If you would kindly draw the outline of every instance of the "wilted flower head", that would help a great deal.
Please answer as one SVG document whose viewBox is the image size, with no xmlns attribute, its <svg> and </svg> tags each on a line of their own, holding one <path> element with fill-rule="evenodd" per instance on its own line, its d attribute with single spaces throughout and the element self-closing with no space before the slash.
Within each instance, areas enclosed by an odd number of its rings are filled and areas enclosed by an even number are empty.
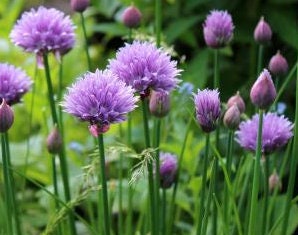
<svg viewBox="0 0 298 235">
<path fill-rule="evenodd" d="M 6 103 L 5 99 L 2 99 L 2 102 L 0 106 L 0 132 L 3 133 L 9 130 L 12 125 L 14 121 L 14 113 L 10 106 Z"/>
<path fill-rule="evenodd" d="M 287 73 L 288 69 L 288 64 L 286 59 L 281 55 L 280 51 L 277 51 L 276 55 L 273 56 L 270 60 L 268 67 L 270 71 L 272 74 L 277 76 L 284 75 Z"/>
<path fill-rule="evenodd" d="M 124 121 L 127 113 L 132 111 L 136 106 L 137 98 L 133 96 L 134 90 L 129 86 L 128 86 L 114 74 L 108 70 L 101 71 L 96 69 L 95 73 L 88 72 L 68 89 L 68 92 L 65 96 L 62 105 L 65 112 L 69 113 L 83 121 L 88 121 L 90 124 L 90 132 L 94 135 L 105 132 L 109 129 L 109 125 L 113 123 L 118 123 Z"/>
<path fill-rule="evenodd" d="M 272 34 L 271 28 L 267 22 L 265 21 L 263 16 L 262 16 L 257 25 L 254 31 L 254 37 L 255 41 L 261 44 L 263 44 L 267 43 L 271 40 Z"/>
<path fill-rule="evenodd" d="M 239 91 L 237 91 L 237 92 L 234 96 L 230 97 L 228 101 L 227 102 L 227 108 L 229 108 L 233 106 L 235 104 L 236 104 L 240 112 L 240 113 L 244 113 L 245 109 L 245 104 L 241 96 L 240 95 Z"/>
<path fill-rule="evenodd" d="M 160 186 L 163 188 L 170 188 L 176 179 L 177 169 L 178 169 L 177 162 L 177 157 L 174 155 L 170 153 L 165 153 L 161 152 L 160 155 Z"/>
<path fill-rule="evenodd" d="M 23 48 L 27 52 L 36 53 L 40 58 L 44 53 L 53 52 L 57 56 L 63 55 L 69 51 L 74 45 L 75 41 L 74 26 L 69 16 L 65 16 L 63 12 L 60 11 L 53 8 L 48 9 L 42 6 L 37 9 L 38 10 L 32 9 L 30 11 L 23 13 L 21 17 L 17 22 L 14 27 L 10 35 L 11 40 L 14 44 Z"/>
<path fill-rule="evenodd" d="M 140 23 L 142 15 L 138 8 L 137 8 L 134 6 L 128 6 L 124 11 L 122 16 L 122 20 L 125 26 L 129 28 L 136 28 Z"/>
<path fill-rule="evenodd" d="M 270 191 L 272 191 L 276 188 L 280 190 L 282 189 L 282 184 L 279 176 L 275 170 L 270 176 L 268 180 L 269 188 Z"/>
<path fill-rule="evenodd" d="M 71 0 L 71 7 L 73 11 L 80 12 L 84 12 L 89 5 L 90 4 L 90 0 Z"/>
<path fill-rule="evenodd" d="M 288 119 L 283 116 L 279 116 L 275 113 L 266 113 L 263 118 L 262 139 L 262 152 L 266 154 L 270 153 L 283 146 L 284 146 L 293 135 L 292 131 L 293 125 Z M 244 149 L 252 151 L 256 151 L 257 141 L 258 126 L 259 120 L 259 115 L 255 114 L 252 119 L 240 123 L 239 129 L 236 133 L 236 140 Z"/>
<path fill-rule="evenodd" d="M 0 63 L 0 100 L 5 99 L 6 102 L 10 105 L 12 105 L 19 102 L 21 98 L 30 88 L 32 84 L 31 80 L 29 78 L 24 71 L 11 65 L 4 63 Z"/>
<path fill-rule="evenodd" d="M 228 42 L 229 43 L 233 36 L 233 33 L 234 27 L 231 15 L 226 11 L 213 10 L 210 13 L 207 17 L 203 25 L 204 38 L 207 45 L 212 48 L 220 48 L 226 46 Z"/>
<path fill-rule="evenodd" d="M 156 91 L 171 91 L 176 87 L 179 81 L 177 78 L 180 74 L 180 70 L 178 70 L 176 61 L 172 61 L 169 55 L 160 48 L 158 49 L 153 43 L 135 41 L 131 44 L 127 44 L 118 51 L 115 59 L 110 60 L 108 67 L 112 72 L 118 75 L 118 77 L 128 85 L 130 85 L 138 92 L 142 95 L 147 93 L 150 88 Z"/>
<path fill-rule="evenodd" d="M 196 117 L 203 131 L 208 133 L 216 129 L 216 123 L 220 115 L 221 110 L 220 109 L 220 105 L 219 92 L 216 90 L 203 89 L 205 90 L 198 90 L 198 94 L 194 94 L 194 99 L 196 111 Z"/>
<path fill-rule="evenodd" d="M 261 109 L 265 109 L 269 107 L 274 101 L 276 96 L 276 90 L 274 85 L 270 74 L 265 68 L 252 87 L 250 92 L 250 96 L 252 103 Z"/>
</svg>

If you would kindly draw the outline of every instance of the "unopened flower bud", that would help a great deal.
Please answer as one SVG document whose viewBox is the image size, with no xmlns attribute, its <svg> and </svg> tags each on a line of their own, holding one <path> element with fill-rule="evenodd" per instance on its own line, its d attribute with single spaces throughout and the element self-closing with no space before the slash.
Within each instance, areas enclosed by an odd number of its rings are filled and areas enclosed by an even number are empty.
<svg viewBox="0 0 298 235">
<path fill-rule="evenodd" d="M 272 191 L 276 188 L 279 188 L 277 189 L 281 190 L 282 186 L 280 179 L 277 173 L 275 172 L 271 174 L 268 180 L 269 186 L 269 190 Z"/>
<path fill-rule="evenodd" d="M 265 109 L 269 107 L 273 102 L 276 96 L 276 90 L 274 85 L 270 74 L 265 68 L 252 87 L 250 92 L 250 96 L 252 103 L 261 109 Z"/>
<path fill-rule="evenodd" d="M 46 143 L 47 147 L 49 153 L 53 154 L 57 154 L 61 151 L 62 147 L 62 138 L 57 127 L 54 127 L 54 128 L 50 134 L 48 135 Z"/>
<path fill-rule="evenodd" d="M 169 113 L 170 109 L 170 97 L 168 93 L 163 91 L 158 92 L 156 91 L 152 91 L 150 98 L 149 107 L 151 114 L 159 118 L 161 118 L 165 116 Z"/>
<path fill-rule="evenodd" d="M 236 104 L 234 104 L 234 105 L 227 109 L 227 111 L 226 111 L 223 119 L 224 125 L 228 128 L 232 130 L 234 130 L 238 128 L 240 122 L 240 118 L 241 114 Z"/>
<path fill-rule="evenodd" d="M 233 96 L 229 98 L 228 102 L 227 103 L 227 108 L 229 108 L 233 106 L 235 104 L 236 104 L 240 112 L 240 113 L 244 113 L 245 111 L 245 104 L 241 96 L 240 95 L 239 91 L 237 91 L 236 95 Z"/>
<path fill-rule="evenodd" d="M 142 15 L 138 8 L 137 8 L 134 6 L 130 6 L 125 9 L 123 13 L 122 20 L 125 26 L 129 28 L 135 28 L 139 26 L 141 19 Z"/>
<path fill-rule="evenodd" d="M 168 153 L 160 153 L 160 187 L 165 189 L 170 188 L 173 183 L 174 183 L 176 179 L 177 169 L 178 168 L 177 163 L 177 158 L 175 155 Z"/>
<path fill-rule="evenodd" d="M 287 73 L 288 69 L 288 65 L 287 61 L 280 53 L 280 51 L 277 51 L 276 55 L 273 56 L 270 60 L 269 65 L 268 67 L 271 73 L 276 76 L 285 75 Z"/>
<path fill-rule="evenodd" d="M 262 16 L 257 25 L 254 31 L 254 37 L 255 41 L 261 44 L 265 44 L 269 42 L 270 41 L 272 36 L 272 32 L 271 28 L 267 22 L 265 21 L 263 16 Z"/>
<path fill-rule="evenodd" d="M 71 0 L 71 7 L 73 11 L 80 12 L 84 12 L 89 5 L 90 4 L 90 0 Z"/>
<path fill-rule="evenodd" d="M 2 99 L 2 102 L 0 106 L 0 132 L 3 133 L 9 130 L 12 125 L 14 121 L 14 113 L 10 106 L 6 103 L 5 99 Z"/>
</svg>

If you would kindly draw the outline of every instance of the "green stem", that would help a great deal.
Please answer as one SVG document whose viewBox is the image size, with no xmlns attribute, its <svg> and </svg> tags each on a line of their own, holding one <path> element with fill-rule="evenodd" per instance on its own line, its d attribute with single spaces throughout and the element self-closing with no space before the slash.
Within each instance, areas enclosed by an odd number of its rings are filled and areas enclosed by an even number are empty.
<svg viewBox="0 0 298 235">
<path fill-rule="evenodd" d="M 162 189 L 162 209 L 161 224 L 161 234 L 165 235 L 166 233 L 166 204 L 167 206 L 166 202 L 167 204 L 166 197 L 166 189 Z"/>
<path fill-rule="evenodd" d="M 52 157 L 52 171 L 53 179 L 54 193 L 56 197 L 54 200 L 55 200 L 55 204 L 56 212 L 58 212 L 60 208 L 59 203 L 60 202 L 56 199 L 59 198 L 58 188 L 57 181 L 57 172 L 56 168 L 55 159 L 56 156 L 54 155 L 50 157 Z M 61 227 L 59 223 L 58 228 L 57 234 L 59 235 L 62 234 Z"/>
<path fill-rule="evenodd" d="M 3 173 L 5 192 L 4 190 L 5 198 L 6 215 L 7 221 L 6 223 L 7 227 L 7 234 L 9 235 L 13 235 L 12 213 L 11 191 L 10 171 L 9 166 L 6 149 L 5 137 L 5 133 L 2 133 L 1 136 L 2 155 L 3 167 Z"/>
<path fill-rule="evenodd" d="M 267 227 L 266 221 L 267 223 L 268 209 L 269 191 L 269 186 L 268 182 L 269 176 L 269 162 L 268 155 L 266 158 L 263 167 L 264 165 L 264 204 L 263 209 L 262 222 L 262 226 L 261 228 L 262 234 L 267 234 Z"/>
<path fill-rule="evenodd" d="M 259 45 L 258 52 L 258 59 L 257 74 L 257 78 L 261 72 L 263 64 L 264 47 L 263 45 Z"/>
<path fill-rule="evenodd" d="M 219 61 L 219 51 L 217 48 L 214 52 L 214 89 L 220 89 Z M 215 198 L 217 198 L 218 184 L 218 179 L 217 181 L 218 175 L 218 160 L 216 157 L 214 160 L 214 178 L 213 193 Z M 213 201 L 214 203 L 213 202 L 212 230 L 213 235 L 217 235 L 217 216 L 218 218 L 217 207 L 215 201 Z M 215 134 L 215 146 L 218 150 L 219 144 L 220 126 L 219 125 L 216 129 Z"/>
<path fill-rule="evenodd" d="M 156 226 L 158 231 L 160 231 L 160 227 L 159 223 L 160 219 L 159 217 L 160 199 L 160 191 L 159 193 L 160 185 L 160 168 L 159 147 L 160 143 L 161 125 L 161 120 L 159 117 L 155 122 L 155 140 L 154 147 L 156 150 L 155 169 L 155 194 L 156 192 L 155 199 L 156 204 L 155 208 L 156 208 L 155 212 Z"/>
<path fill-rule="evenodd" d="M 284 91 L 287 86 L 291 80 L 293 76 L 294 75 L 298 65 L 298 63 L 296 63 L 291 70 L 286 78 L 278 91 L 277 95 L 273 104 L 272 105 L 273 107 L 276 106 L 276 105 Z"/>
<path fill-rule="evenodd" d="M 166 232 L 167 235 L 171 235 L 174 221 L 175 213 L 176 215 L 175 206 L 176 196 L 179 183 L 179 178 L 181 169 L 181 165 L 183 161 L 183 158 L 186 146 L 187 140 L 191 125 L 192 119 L 192 117 L 190 117 L 187 126 L 186 131 L 184 137 L 182 146 L 178 161 L 178 165 L 176 181 L 175 181 L 172 195 L 171 199 L 170 208 L 169 219 L 169 223 L 167 223 L 167 227 Z"/>
<path fill-rule="evenodd" d="M 162 15 L 162 5 L 161 0 L 155 0 L 155 22 L 156 38 L 156 43 L 157 47 L 160 47 L 161 39 L 161 31 Z"/>
<path fill-rule="evenodd" d="M 128 188 L 128 209 L 126 229 L 126 235 L 131 235 L 132 233 L 132 225 L 133 201 L 133 189 L 131 185 L 129 185 Z M 130 113 L 129 112 L 127 123 L 128 121 L 127 130 L 127 143 L 128 147 L 132 147 L 132 134 L 131 136 L 132 128 L 132 118 Z M 129 159 L 129 169 L 132 169 L 133 165 L 133 159 Z M 131 32 L 131 29 L 130 30 Z"/>
<path fill-rule="evenodd" d="M 212 197 L 216 197 L 215 196 L 213 192 L 215 176 L 214 165 L 215 158 L 214 157 L 213 163 L 211 169 L 211 176 L 210 181 L 209 188 L 207 196 L 207 200 L 205 212 L 203 218 L 202 230 L 202 234 L 206 234 L 208 222 L 209 215 L 208 217 L 210 211 L 211 201 Z"/>
<path fill-rule="evenodd" d="M 13 175 L 13 171 L 11 161 L 10 153 L 9 140 L 8 134 L 7 131 L 4 135 L 6 147 L 7 161 L 8 161 L 9 173 L 10 173 L 9 177 L 11 185 L 11 196 L 13 212 L 14 216 L 17 235 L 21 235 L 22 233 L 21 223 L 19 210 L 18 205 L 16 199 L 16 194 L 15 183 Z"/>
<path fill-rule="evenodd" d="M 232 154 L 233 147 L 234 131 L 232 130 L 229 131 L 228 142 L 228 147 L 226 161 L 226 167 L 228 176 L 231 180 L 231 172 Z M 224 222 L 227 226 L 229 223 L 229 219 L 228 215 L 229 209 L 229 194 L 227 185 L 225 182 L 224 189 L 224 195 L 223 212 Z"/>
<path fill-rule="evenodd" d="M 220 88 L 219 77 L 219 50 L 217 49 L 215 50 L 214 51 L 214 79 L 213 83 L 214 89 L 218 88 L 218 89 Z"/>
<path fill-rule="evenodd" d="M 85 41 L 85 51 L 87 59 L 88 69 L 90 72 L 91 70 L 91 60 L 88 48 L 88 40 L 86 31 L 85 20 L 83 14 L 84 13 L 80 13 L 82 27 L 84 39 Z"/>
<path fill-rule="evenodd" d="M 148 162 L 147 165 L 148 174 L 150 202 L 150 206 L 151 226 L 151 234 L 154 235 L 156 234 L 155 220 L 154 216 L 156 215 L 155 212 L 156 208 L 155 207 L 155 195 L 153 175 L 153 171 L 152 162 Z M 150 136 L 148 122 L 148 109 L 147 104 L 145 99 L 142 99 L 142 103 L 143 117 L 144 128 L 145 140 L 146 148 L 150 148 Z"/>
<path fill-rule="evenodd" d="M 197 227 L 197 231 L 196 233 L 197 235 L 201 235 L 202 229 L 203 216 L 205 197 L 206 184 L 207 178 L 208 160 L 209 150 L 210 134 L 208 133 L 207 132 L 206 137 L 205 154 L 203 158 L 203 165 L 202 182 L 202 186 L 200 202 L 200 206 L 199 213 L 197 219 L 198 223 Z"/>
<path fill-rule="evenodd" d="M 128 42 L 131 43 L 132 43 L 132 39 L 133 41 L 132 36 L 132 30 L 133 29 L 129 28 L 128 35 Z"/>
<path fill-rule="evenodd" d="M 286 234 L 287 234 L 289 215 L 290 215 L 291 203 L 291 198 L 292 200 L 295 184 L 296 172 L 297 168 L 298 148 L 298 70 L 297 68 L 296 80 L 296 86 L 295 115 L 294 137 L 293 146 L 293 154 L 291 160 L 290 170 L 289 179 L 286 198 L 286 203 L 284 209 L 284 218 L 283 222 L 282 231 Z M 298 68 L 298 59 L 297 61 L 297 66 Z"/>
<path fill-rule="evenodd" d="M 48 98 L 49 100 L 53 124 L 56 125 L 61 135 L 63 140 L 63 134 L 61 131 L 61 128 L 59 124 L 56 110 L 55 106 L 54 95 L 52 84 L 48 59 L 48 55 L 49 54 L 45 53 L 43 55 L 43 59 L 44 65 L 47 84 L 48 90 Z M 61 167 L 62 179 L 64 187 L 64 192 L 66 200 L 69 201 L 71 200 L 70 188 L 69 186 L 68 171 L 67 164 L 65 156 L 65 150 L 64 141 L 63 141 L 62 142 L 62 149 L 58 155 L 59 155 L 60 165 Z M 76 235 L 77 234 L 75 224 L 74 217 L 72 213 L 69 214 L 70 230 L 72 235 Z"/>
<path fill-rule="evenodd" d="M 108 199 L 107 182 L 105 170 L 106 170 L 105 165 L 105 159 L 104 144 L 103 135 L 99 133 L 98 140 L 99 155 L 100 161 L 100 175 L 102 187 L 102 191 L 100 191 L 98 192 L 102 195 L 99 197 L 102 197 L 102 203 L 104 218 L 103 217 L 104 223 L 104 233 L 105 235 L 109 235 L 110 233 L 110 221 L 109 210 Z M 100 220 L 102 219 L 101 217 Z"/>
<path fill-rule="evenodd" d="M 119 167 L 118 172 L 119 180 L 118 178 L 119 186 L 119 193 L 118 202 L 119 206 L 118 217 L 118 234 L 121 235 L 123 234 L 123 215 L 122 217 L 123 209 L 123 201 L 122 197 L 123 189 L 123 155 L 124 154 L 120 153 L 119 160 Z"/>
<path fill-rule="evenodd" d="M 259 187 L 260 166 L 260 162 L 262 151 L 262 136 L 263 116 L 263 111 L 261 108 L 259 111 L 259 119 L 258 132 L 257 139 L 256 158 L 254 164 L 253 184 L 252 187 L 251 203 L 249 219 L 248 235 L 255 234 L 255 230 L 256 226 L 255 225 L 257 214 L 257 207 Z"/>
</svg>

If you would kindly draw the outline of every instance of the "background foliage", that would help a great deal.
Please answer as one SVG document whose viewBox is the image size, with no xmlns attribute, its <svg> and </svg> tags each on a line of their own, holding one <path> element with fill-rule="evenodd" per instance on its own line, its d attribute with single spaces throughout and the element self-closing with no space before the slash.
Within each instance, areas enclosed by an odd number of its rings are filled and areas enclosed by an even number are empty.
<svg viewBox="0 0 298 235">
<path fill-rule="evenodd" d="M 291 68 L 295 62 L 298 48 L 298 0 L 288 0 L 169 0 L 163 2 L 163 31 L 162 36 L 164 44 L 172 46 L 174 50 L 174 56 L 179 62 L 179 67 L 183 69 L 181 88 L 173 94 L 171 114 L 163 126 L 162 149 L 179 154 L 186 124 L 193 113 L 193 106 L 191 98 L 191 91 L 211 85 L 213 55 L 212 50 L 206 47 L 203 39 L 202 24 L 209 11 L 213 9 L 226 9 L 232 15 L 235 26 L 234 38 L 230 46 L 220 51 L 221 98 L 224 102 L 239 89 L 246 102 L 251 115 L 255 109 L 250 105 L 248 91 L 256 78 L 257 46 L 253 39 L 253 30 L 262 14 L 271 26 L 274 33 L 272 43 L 265 48 L 265 66 L 273 54 L 279 49 L 287 59 Z M 34 56 L 23 52 L 9 41 L 9 34 L 15 22 L 23 11 L 39 5 L 53 6 L 71 15 L 76 25 L 77 42 L 75 48 L 63 59 L 63 83 L 65 87 L 86 71 L 87 66 L 84 54 L 82 34 L 78 16 L 71 11 L 68 1 L 50 1 L 0 0 L 0 62 L 7 62 L 23 68 L 35 82 L 34 91 L 26 95 L 22 104 L 15 106 L 15 122 L 10 134 L 13 163 L 17 170 L 46 187 L 51 185 L 50 156 L 45 149 L 45 137 L 49 133 L 50 113 L 47 102 L 45 80 L 43 71 L 36 68 Z M 128 30 L 121 24 L 121 14 L 124 8 L 130 4 L 132 0 L 92 0 L 92 6 L 86 12 L 88 40 L 91 46 L 92 67 L 103 69 L 119 47 L 123 45 Z M 178 203 L 183 220 L 176 226 L 185 234 L 189 233 L 194 215 L 192 205 L 194 196 L 200 191 L 200 177 L 195 175 L 194 163 L 205 144 L 199 129 L 194 122 L 188 139 L 183 166 L 183 172 L 189 172 L 182 175 L 183 188 L 178 195 Z M 86 128 L 86 124 L 79 122 L 65 114 L 66 140 L 68 158 L 74 193 L 80 190 L 80 186 L 84 186 L 83 166 L 92 163 L 93 141 Z M 19 199 L 24 199 L 21 208 L 24 213 L 27 234 L 37 234 L 46 224 L 50 218 L 48 212 L 52 210 L 46 194 L 35 185 L 16 175 L 17 186 L 20 190 Z M 150 0 L 135 0 L 134 4 L 142 11 L 143 18 L 141 27 L 132 34 L 137 38 L 154 36 L 154 2 Z M 133 116 L 133 144 L 137 151 L 142 149 L 141 115 L 137 111 Z M 293 120 L 295 85 L 290 85 L 281 100 L 287 104 L 286 115 Z M 110 165 L 109 169 L 110 183 L 116 183 L 118 156 L 111 151 L 109 157 Z M 107 143 L 122 143 L 119 134 L 120 125 L 115 125 L 107 136 Z M 59 65 L 55 59 L 51 58 L 52 76 L 56 90 Z M 136 187 L 141 199 L 137 202 L 138 206 L 145 203 L 145 185 L 139 182 Z M 293 232 L 298 222 L 292 219 L 291 224 Z M 114 201 L 113 212 L 117 212 L 117 200 Z M 244 178 L 245 169 L 239 174 L 239 179 Z M 283 186 L 287 181 L 287 172 L 283 177 Z M 84 214 L 84 210 L 78 206 L 77 210 Z M 222 149 L 227 137 L 223 136 Z M 239 157 L 245 158 L 238 148 Z M 3 205 L 0 201 L 0 213 L 3 209 Z M 4 221 L 0 220 L 0 228 Z M 279 201 L 285 200 L 280 196 Z"/>
</svg>

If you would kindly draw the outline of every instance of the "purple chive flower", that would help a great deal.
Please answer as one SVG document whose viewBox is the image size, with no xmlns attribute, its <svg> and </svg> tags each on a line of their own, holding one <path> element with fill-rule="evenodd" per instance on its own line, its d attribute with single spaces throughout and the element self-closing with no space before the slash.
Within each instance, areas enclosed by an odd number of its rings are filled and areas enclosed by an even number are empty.
<svg viewBox="0 0 298 235">
<path fill-rule="evenodd" d="M 288 64 L 286 59 L 281 55 L 280 51 L 277 51 L 276 55 L 273 56 L 270 60 L 268 67 L 271 73 L 276 76 L 285 75 L 287 73 L 288 69 Z"/>
<path fill-rule="evenodd" d="M 14 27 L 10 35 L 11 40 L 14 44 L 23 48 L 26 52 L 35 53 L 38 57 L 39 61 L 42 57 L 43 53 L 53 52 L 58 58 L 62 55 L 66 54 L 74 45 L 75 41 L 74 26 L 69 16 L 65 16 L 63 12 L 60 11 L 53 8 L 48 9 L 42 6 L 37 9 L 38 10 L 32 9 L 30 11 L 23 13 L 21 17 L 17 22 Z"/>
<path fill-rule="evenodd" d="M 205 89 L 203 90 L 198 90 L 198 94 L 194 94 L 194 99 L 196 111 L 196 117 L 203 131 L 208 133 L 214 131 L 216 128 L 216 123 L 220 115 L 221 109 L 220 110 L 220 105 L 219 92 L 216 90 Z"/>
<path fill-rule="evenodd" d="M 160 187 L 165 189 L 170 188 L 176 179 L 177 171 L 178 168 L 177 163 L 177 157 L 174 155 L 170 153 L 165 153 L 161 152 L 160 155 Z"/>
<path fill-rule="evenodd" d="M 259 21 L 254 31 L 254 37 L 255 41 L 261 44 L 265 44 L 269 42 L 270 42 L 272 36 L 272 32 L 271 28 L 267 22 L 265 21 L 263 16 L 262 16 Z"/>
<path fill-rule="evenodd" d="M 118 51 L 115 59 L 110 60 L 108 67 L 112 72 L 118 75 L 118 77 L 128 85 L 130 85 L 138 92 L 142 95 L 146 95 L 150 89 L 157 91 L 170 91 L 177 87 L 179 81 L 177 78 L 180 74 L 181 71 L 176 68 L 177 62 L 171 60 L 170 56 L 160 48 L 158 49 L 153 43 L 135 41 L 131 44 L 127 44 Z"/>
<path fill-rule="evenodd" d="M 137 98 L 133 96 L 134 90 L 129 86 L 128 86 L 109 70 L 101 71 L 96 69 L 95 73 L 88 72 L 76 82 L 68 90 L 68 92 L 65 96 L 62 104 L 64 111 L 78 118 L 83 121 L 88 121 L 90 124 L 89 129 L 92 135 L 96 136 L 100 133 L 106 132 L 109 128 L 110 124 L 117 123 L 125 121 L 127 113 L 132 111 L 136 106 Z"/>
<path fill-rule="evenodd" d="M 5 99 L 6 102 L 10 105 L 20 102 L 21 97 L 31 88 L 32 83 L 31 81 L 24 71 L 20 69 L 6 63 L 0 63 L 0 100 Z"/>
<path fill-rule="evenodd" d="M 266 113 L 263 118 L 262 141 L 262 152 L 266 154 L 271 153 L 277 149 L 285 145 L 288 141 L 293 135 L 292 131 L 293 125 L 288 119 L 283 116 L 279 116 L 275 113 Z M 251 120 L 244 121 L 240 123 L 239 129 L 236 133 L 236 140 L 240 145 L 242 147 L 247 150 L 255 151 L 257 146 L 257 136 L 258 130 L 259 114 L 255 114 Z"/>
<path fill-rule="evenodd" d="M 203 25 L 203 28 L 204 38 L 207 45 L 212 48 L 220 48 L 226 46 L 231 40 L 233 36 L 233 33 L 234 27 L 231 15 L 226 11 L 213 10 L 210 13 L 207 17 Z"/>
<path fill-rule="evenodd" d="M 122 20 L 125 26 L 129 28 L 135 28 L 139 26 L 141 19 L 142 15 L 139 9 L 134 6 L 130 6 L 125 9 L 122 16 Z"/>
<path fill-rule="evenodd" d="M 276 90 L 274 85 L 270 74 L 265 68 L 252 87 L 250 92 L 250 96 L 252 103 L 261 109 L 265 109 L 269 107 L 273 102 L 275 100 L 276 94 Z"/>
</svg>

